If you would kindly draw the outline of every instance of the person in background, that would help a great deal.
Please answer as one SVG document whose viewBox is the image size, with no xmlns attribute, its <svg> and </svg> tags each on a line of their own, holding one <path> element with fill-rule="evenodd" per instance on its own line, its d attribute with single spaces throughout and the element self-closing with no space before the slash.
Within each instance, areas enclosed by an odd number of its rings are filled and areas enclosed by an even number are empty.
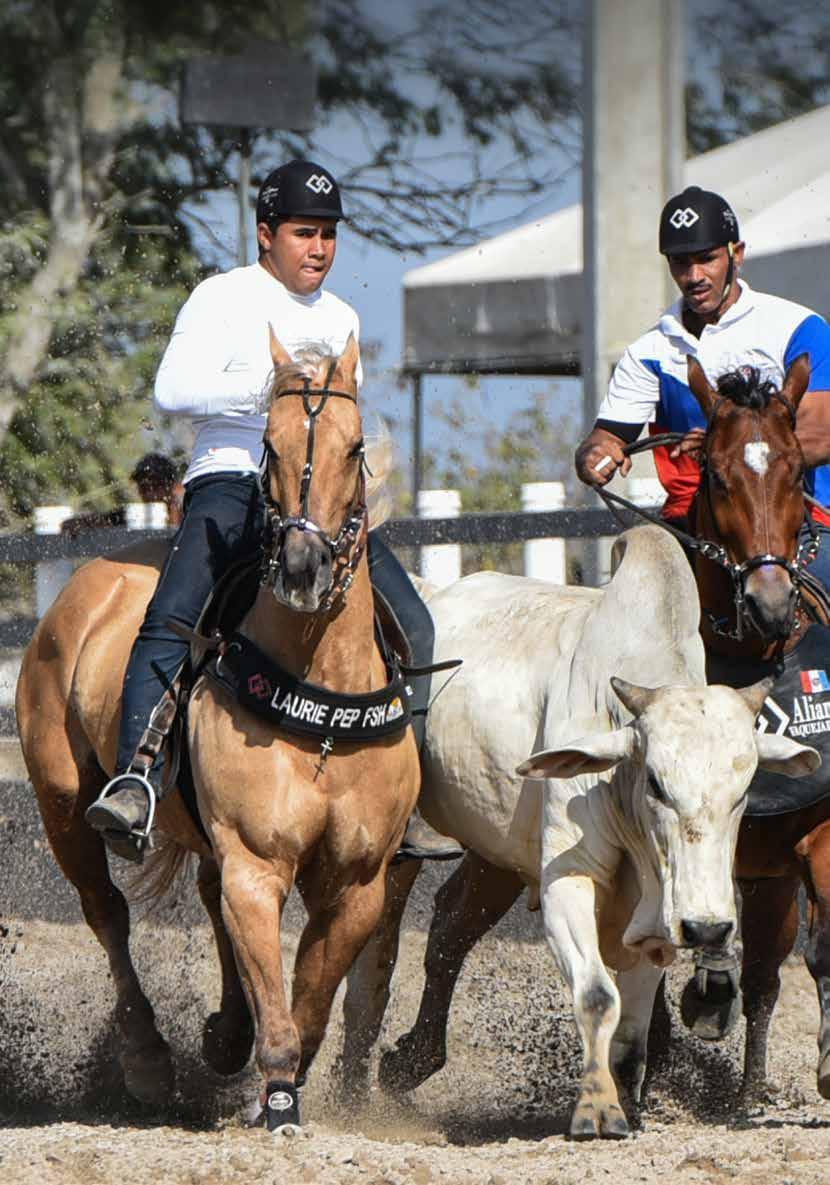
<svg viewBox="0 0 830 1185">
<path fill-rule="evenodd" d="M 163 454 L 152 452 L 142 457 L 131 472 L 130 478 L 136 485 L 140 501 L 144 503 L 163 502 L 167 508 L 167 525 L 176 527 L 181 522 L 184 490 L 174 463 Z M 126 526 L 126 507 L 120 506 L 108 511 L 83 513 L 67 518 L 61 526 L 61 533 L 73 538 L 89 530 Z"/>
</svg>

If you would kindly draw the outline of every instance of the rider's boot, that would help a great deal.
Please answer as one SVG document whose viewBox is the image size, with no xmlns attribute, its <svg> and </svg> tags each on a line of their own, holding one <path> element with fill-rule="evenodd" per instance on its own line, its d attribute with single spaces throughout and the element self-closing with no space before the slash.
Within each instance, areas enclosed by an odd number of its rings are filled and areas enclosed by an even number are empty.
<svg viewBox="0 0 830 1185">
<path fill-rule="evenodd" d="M 113 853 L 133 862 L 141 863 L 148 844 L 156 807 L 157 793 L 149 779 L 141 773 L 129 771 L 115 777 L 108 782 L 97 799 L 86 811 L 85 820 L 91 827 L 100 832 L 108 847 Z"/>
</svg>

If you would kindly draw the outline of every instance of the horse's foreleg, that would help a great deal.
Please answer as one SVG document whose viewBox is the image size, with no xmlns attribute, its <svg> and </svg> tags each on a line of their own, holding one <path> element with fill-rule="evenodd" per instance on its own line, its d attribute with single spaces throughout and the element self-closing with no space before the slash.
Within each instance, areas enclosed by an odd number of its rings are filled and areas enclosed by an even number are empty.
<svg viewBox="0 0 830 1185">
<path fill-rule="evenodd" d="M 796 850 L 804 863 L 805 880 L 810 902 L 810 928 L 806 959 L 807 965 L 816 983 L 820 1007 L 819 1052 L 817 1083 L 819 1093 L 825 1098 L 830 1098 L 830 821 L 824 821 L 799 843 Z"/>
<path fill-rule="evenodd" d="M 123 895 L 111 880 L 103 840 L 83 822 L 83 811 L 104 783 L 103 775 L 98 775 L 96 785 L 90 777 L 82 794 L 39 781 L 36 786 L 46 833 L 58 863 L 64 874 L 78 892 L 85 918 L 107 955 L 116 993 L 115 1016 L 120 1035 L 119 1056 L 127 1090 L 136 1099 L 150 1103 L 164 1102 L 173 1090 L 174 1074 L 168 1046 L 156 1028 L 154 1012 L 142 989 L 131 960 L 129 948 L 130 923 L 128 907 Z"/>
<path fill-rule="evenodd" d="M 418 1015 L 414 1027 L 397 1041 L 395 1048 L 384 1053 L 380 1063 L 379 1080 L 386 1089 L 397 1092 L 412 1090 L 442 1068 L 446 1061 L 446 1037 L 452 994 L 465 958 L 476 942 L 500 920 L 517 899 L 524 886 L 517 874 L 496 867 L 469 850 L 458 867 L 437 892 L 425 959 L 426 978 Z"/>
<path fill-rule="evenodd" d="M 222 989 L 220 1010 L 209 1015 L 203 1029 L 202 1049 L 205 1060 L 218 1074 L 231 1075 L 241 1070 L 249 1059 L 254 1039 L 254 1027 L 240 980 L 232 945 L 222 917 L 221 904 L 221 883 L 217 863 L 211 855 L 200 859 L 198 881 L 199 893 L 212 924 L 222 976 Z"/>
<path fill-rule="evenodd" d="M 584 1139 L 596 1137 L 621 1138 L 630 1132 L 610 1068 L 610 1049 L 620 1016 L 620 996 L 600 956 L 595 907 L 596 892 L 593 880 L 584 876 L 560 876 L 544 882 L 541 899 L 546 935 L 560 970 L 572 992 L 575 1017 L 583 1048 L 583 1070 L 579 1098 L 572 1117 L 570 1131 L 573 1138 Z"/>
<path fill-rule="evenodd" d="M 292 994 L 292 1012 L 302 1049 L 298 1078 L 304 1077 L 323 1039 L 335 992 L 381 919 L 386 891 L 386 869 L 382 867 L 370 882 L 350 884 L 333 903 L 320 903 L 311 885 L 300 883 L 309 917 L 300 939 L 295 964 Z"/>
<path fill-rule="evenodd" d="M 782 877 L 740 881 L 742 896 L 741 922 L 743 945 L 742 987 L 746 1022 L 746 1042 L 743 1087 L 744 1102 L 751 1103 L 761 1101 L 767 1090 L 767 1047 L 769 1026 L 780 988 L 779 968 L 793 948 L 798 930 L 797 877 Z"/>
<path fill-rule="evenodd" d="M 389 869 L 384 910 L 381 921 L 348 972 L 344 1009 L 344 1038 L 340 1066 L 341 1092 L 344 1101 L 365 1097 L 369 1088 L 369 1063 L 389 1000 L 391 979 L 397 961 L 401 921 L 408 898 L 421 866 L 421 861 L 408 860 Z"/>
</svg>

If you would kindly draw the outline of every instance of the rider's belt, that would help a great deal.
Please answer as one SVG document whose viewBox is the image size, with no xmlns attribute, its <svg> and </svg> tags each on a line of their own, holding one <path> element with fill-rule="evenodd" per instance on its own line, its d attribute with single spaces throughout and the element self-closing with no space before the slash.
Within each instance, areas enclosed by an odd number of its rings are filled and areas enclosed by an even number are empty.
<svg viewBox="0 0 830 1185">
<path fill-rule="evenodd" d="M 338 693 L 301 680 L 288 672 L 241 634 L 235 633 L 222 645 L 221 652 L 210 659 L 205 669 L 206 674 L 228 690 L 239 703 L 286 731 L 297 734 L 346 741 L 372 741 L 403 732 L 411 721 L 409 694 L 404 673 L 395 661 L 390 668 L 390 681 L 381 689 L 363 694 Z"/>
</svg>

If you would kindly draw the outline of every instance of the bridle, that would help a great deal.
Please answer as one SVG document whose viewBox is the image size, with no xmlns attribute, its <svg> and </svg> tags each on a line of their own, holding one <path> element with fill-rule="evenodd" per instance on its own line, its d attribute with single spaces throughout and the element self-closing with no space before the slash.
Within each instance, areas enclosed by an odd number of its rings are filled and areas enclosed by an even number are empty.
<svg viewBox="0 0 830 1185">
<path fill-rule="evenodd" d="M 263 437 L 264 454 L 260 474 L 260 485 L 265 506 L 266 522 L 263 538 L 263 559 L 260 577 L 261 586 L 274 586 L 282 565 L 282 555 L 287 531 L 292 528 L 316 535 L 328 549 L 333 573 L 332 583 L 319 609 L 328 612 L 350 587 L 366 546 L 368 527 L 368 517 L 365 496 L 365 473 L 368 469 L 362 451 L 360 476 L 354 496 L 337 533 L 332 537 L 310 515 L 309 506 L 313 471 L 317 420 L 330 398 L 344 398 L 357 405 L 357 395 L 329 387 L 337 360 L 332 359 L 323 387 L 312 387 L 309 377 L 302 377 L 303 386 L 283 389 L 273 396 L 274 401 L 289 396 L 301 396 L 308 421 L 306 457 L 302 472 L 299 496 L 299 514 L 285 515 L 277 501 L 270 495 L 269 462 L 274 455 L 274 450 L 267 438 Z M 318 401 L 313 407 L 311 397 L 316 397 Z"/>
<path fill-rule="evenodd" d="M 613 509 L 616 504 L 659 526 L 673 535 L 688 549 L 719 565 L 729 574 L 732 582 L 735 626 L 729 630 L 726 618 L 716 618 L 712 612 L 704 608 L 703 612 L 714 634 L 738 642 L 743 641 L 746 622 L 757 629 L 748 614 L 746 603 L 746 581 L 752 572 L 763 566 L 780 566 L 789 574 L 795 593 L 795 606 L 797 610 L 803 588 L 807 587 L 824 612 L 830 615 L 830 599 L 820 582 L 806 571 L 819 552 L 820 536 L 809 507 L 805 501 L 804 516 L 810 537 L 805 543 L 799 543 L 795 560 L 789 560 L 786 556 L 767 553 L 756 555 L 741 563 L 736 563 L 730 559 L 725 547 L 719 542 L 696 538 L 630 501 L 604 489 L 596 490 L 618 521 L 623 522 Z M 717 412 L 726 397 L 722 396 L 715 403 L 707 422 L 706 433 L 700 450 L 701 486 L 705 491 L 710 521 L 715 526 L 715 518 L 711 500 L 711 488 L 707 479 L 708 459 L 706 448 Z M 626 446 L 623 451 L 629 456 L 639 452 L 681 443 L 686 433 L 670 432 L 652 436 Z M 794 428 L 796 418 L 795 408 L 780 391 L 771 391 L 771 396 L 779 400 L 787 410 Z"/>
</svg>

